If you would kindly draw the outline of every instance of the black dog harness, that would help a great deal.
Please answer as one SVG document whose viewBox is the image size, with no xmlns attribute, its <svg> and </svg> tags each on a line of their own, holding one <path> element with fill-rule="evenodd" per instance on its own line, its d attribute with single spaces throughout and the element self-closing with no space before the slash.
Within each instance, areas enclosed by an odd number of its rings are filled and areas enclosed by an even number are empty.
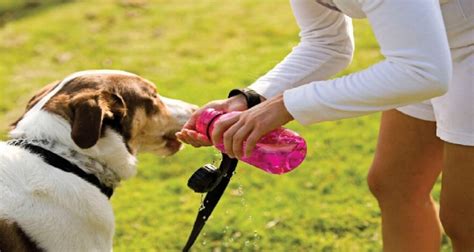
<svg viewBox="0 0 474 252">
<path fill-rule="evenodd" d="M 100 189 L 100 191 L 110 199 L 113 193 L 113 188 L 103 185 L 95 175 L 87 173 L 77 166 L 60 156 L 48 150 L 36 145 L 29 143 L 24 140 L 13 140 L 6 143 L 13 146 L 17 146 L 29 151 L 30 153 L 38 155 L 48 164 L 52 166 L 65 172 L 72 173 L 81 178 Z"/>
</svg>

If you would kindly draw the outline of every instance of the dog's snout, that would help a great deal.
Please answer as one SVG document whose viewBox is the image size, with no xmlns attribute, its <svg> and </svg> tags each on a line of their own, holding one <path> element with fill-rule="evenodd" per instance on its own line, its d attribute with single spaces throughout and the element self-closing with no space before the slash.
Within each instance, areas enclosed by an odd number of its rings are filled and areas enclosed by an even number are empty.
<svg viewBox="0 0 474 252">
<path fill-rule="evenodd" d="M 179 100 L 163 97 L 161 97 L 161 99 L 166 106 L 171 116 L 176 119 L 180 126 L 184 125 L 186 122 L 191 116 L 198 108 L 198 106 Z"/>
</svg>

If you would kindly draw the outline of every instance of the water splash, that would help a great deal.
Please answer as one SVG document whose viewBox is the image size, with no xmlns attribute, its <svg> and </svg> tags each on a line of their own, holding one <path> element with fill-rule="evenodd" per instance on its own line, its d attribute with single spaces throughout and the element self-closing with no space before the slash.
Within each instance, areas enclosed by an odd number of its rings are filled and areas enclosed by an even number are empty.
<svg viewBox="0 0 474 252">
<path fill-rule="evenodd" d="M 202 234 L 203 239 L 202 237 L 202 242 L 201 243 L 204 248 L 207 244 L 206 236 L 207 234 L 208 233 L 204 232 Z"/>
<path fill-rule="evenodd" d="M 199 211 L 201 211 L 205 209 L 204 198 L 205 195 L 203 194 L 201 194 L 201 198 L 200 203 Z"/>
</svg>

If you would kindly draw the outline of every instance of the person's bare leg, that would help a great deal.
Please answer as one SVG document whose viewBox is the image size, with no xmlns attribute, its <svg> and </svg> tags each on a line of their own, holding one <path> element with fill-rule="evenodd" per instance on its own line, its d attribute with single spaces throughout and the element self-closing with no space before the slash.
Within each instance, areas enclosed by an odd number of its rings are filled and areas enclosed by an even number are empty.
<svg viewBox="0 0 474 252">
<path fill-rule="evenodd" d="M 382 117 L 378 143 L 374 160 L 368 176 L 368 183 L 371 191 L 377 199 L 382 213 L 382 230 L 384 251 L 402 251 L 406 252 L 415 251 L 440 251 L 441 229 L 437 212 L 430 193 L 435 182 L 442 168 L 443 148 L 443 142 L 436 135 L 436 122 L 425 121 L 414 118 L 395 110 L 383 112 Z"/>
<path fill-rule="evenodd" d="M 442 187 L 440 205 L 441 203 L 440 213 L 441 219 L 446 232 L 450 238 L 455 252 L 470 252 L 474 251 L 474 146 L 467 146 L 445 143 L 445 153 L 442 182 Z"/>
</svg>

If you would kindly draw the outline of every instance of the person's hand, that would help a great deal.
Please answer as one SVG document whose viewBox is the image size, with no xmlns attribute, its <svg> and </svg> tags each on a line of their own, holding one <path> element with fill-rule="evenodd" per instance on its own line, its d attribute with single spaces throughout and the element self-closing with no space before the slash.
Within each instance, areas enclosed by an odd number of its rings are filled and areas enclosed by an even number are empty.
<svg viewBox="0 0 474 252">
<path fill-rule="evenodd" d="M 241 111 L 247 109 L 247 106 L 245 98 L 243 95 L 238 95 L 227 99 L 212 101 L 208 103 L 195 112 L 193 114 L 183 127 L 183 128 L 180 132 L 176 133 L 177 138 L 181 141 L 185 143 L 189 144 L 195 147 L 208 146 L 212 145 L 211 141 L 207 137 L 207 136 L 197 132 L 195 126 L 196 121 L 199 116 L 205 109 L 210 108 L 227 112 L 234 111 Z"/>
<path fill-rule="evenodd" d="M 232 117 L 218 120 L 215 124 L 211 137 L 213 143 L 220 142 L 222 137 L 225 148 L 225 153 L 232 157 L 235 157 L 239 159 L 245 154 L 245 156 L 249 156 L 259 139 L 267 133 L 287 123 L 294 119 L 284 106 L 283 95 L 279 95 L 237 115 Z M 244 140 L 246 143 L 245 150 L 242 148 Z"/>
</svg>

